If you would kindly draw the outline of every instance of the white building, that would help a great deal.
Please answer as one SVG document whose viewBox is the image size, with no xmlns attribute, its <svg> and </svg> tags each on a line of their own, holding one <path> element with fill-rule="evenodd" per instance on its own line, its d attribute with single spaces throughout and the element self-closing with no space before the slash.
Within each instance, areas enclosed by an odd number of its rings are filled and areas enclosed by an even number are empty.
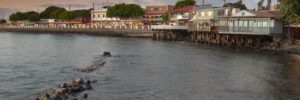
<svg viewBox="0 0 300 100">
<path fill-rule="evenodd" d="M 257 35 L 275 35 L 282 34 L 283 32 L 283 23 L 280 21 L 276 19 L 276 17 L 279 13 L 279 11 L 253 11 L 243 10 L 229 17 L 227 17 L 219 18 L 219 24 L 218 29 L 219 34 L 238 34 Z"/>
<path fill-rule="evenodd" d="M 107 17 L 107 14 L 106 14 L 108 7 L 106 6 L 98 10 L 92 10 L 91 13 L 91 20 L 93 25 L 96 26 L 100 26 L 111 25 L 115 25 L 119 23 L 117 22 L 121 20 L 118 18 L 111 18 Z"/>
<path fill-rule="evenodd" d="M 238 8 L 224 7 L 222 8 L 218 8 L 202 9 L 195 11 L 195 15 L 193 17 L 190 21 L 189 26 L 189 31 L 207 31 L 205 32 L 215 31 L 217 30 L 216 26 L 218 23 L 217 18 L 222 17 L 227 17 L 232 15 L 235 14 L 241 10 Z"/>
</svg>

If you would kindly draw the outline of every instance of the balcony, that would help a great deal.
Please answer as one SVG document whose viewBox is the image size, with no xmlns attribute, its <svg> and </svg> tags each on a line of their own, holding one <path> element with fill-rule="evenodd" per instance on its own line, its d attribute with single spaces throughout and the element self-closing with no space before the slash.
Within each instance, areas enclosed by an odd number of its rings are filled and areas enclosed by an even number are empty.
<svg viewBox="0 0 300 100">
<path fill-rule="evenodd" d="M 181 15 L 175 15 L 175 16 L 170 19 L 173 20 L 189 20 L 190 17 L 189 16 Z"/>
<path fill-rule="evenodd" d="M 155 30 L 187 30 L 188 28 L 188 26 L 179 26 L 165 25 L 152 25 L 151 28 Z"/>
<path fill-rule="evenodd" d="M 162 18 L 143 18 L 140 20 L 145 21 L 163 21 Z"/>
<path fill-rule="evenodd" d="M 270 34 L 270 30 L 273 30 L 273 28 L 263 27 L 233 27 L 223 26 L 219 26 L 218 29 L 219 33 L 228 34 L 247 34 L 262 35 L 268 35 Z"/>
</svg>

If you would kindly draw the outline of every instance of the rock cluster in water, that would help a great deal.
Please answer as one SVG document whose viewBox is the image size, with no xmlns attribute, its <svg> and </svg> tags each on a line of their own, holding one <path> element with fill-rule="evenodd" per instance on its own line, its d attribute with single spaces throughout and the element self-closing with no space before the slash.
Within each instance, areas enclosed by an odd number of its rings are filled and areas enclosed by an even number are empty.
<svg viewBox="0 0 300 100">
<path fill-rule="evenodd" d="M 65 100 L 69 98 L 69 96 L 76 96 L 77 94 L 86 90 L 91 90 L 92 88 L 91 83 L 97 82 L 95 81 L 97 80 L 92 81 L 88 80 L 84 80 L 83 78 L 73 79 L 70 83 L 66 83 L 60 84 L 56 87 L 58 88 L 46 90 L 38 94 L 38 97 L 32 100 Z M 80 97 L 85 98 L 89 97 L 88 96 L 88 94 L 84 94 Z M 75 100 L 77 99 L 75 98 L 74 98 Z"/>
<path fill-rule="evenodd" d="M 75 96 L 81 92 L 85 91 L 86 90 L 91 90 L 92 88 L 93 87 L 89 84 L 96 82 L 96 80 L 92 81 L 88 80 L 84 80 L 83 78 L 80 78 L 72 80 L 72 82 L 60 84 L 54 89 L 49 89 L 39 93 L 37 98 L 32 99 L 35 100 L 66 100 L 71 96 Z M 83 73 L 91 72 L 105 65 L 105 61 L 103 61 L 100 59 L 93 64 L 85 68 L 80 70 L 80 72 L 85 72 Z M 107 57 L 111 57 L 111 56 L 110 52 L 105 52 L 100 56 Z M 88 93 L 87 95 L 86 93 L 81 95 L 82 98 L 86 98 L 88 97 Z M 78 100 L 77 98 L 73 98 L 72 100 Z"/>
<path fill-rule="evenodd" d="M 109 52 L 105 52 L 100 56 L 107 57 L 111 57 L 111 53 Z"/>
<path fill-rule="evenodd" d="M 85 68 L 80 70 L 80 72 L 85 72 L 83 73 L 91 72 L 103 66 L 104 66 L 105 62 L 100 59 L 101 60 L 96 61 L 94 64 L 89 66 Z"/>
<path fill-rule="evenodd" d="M 94 71 L 99 68 L 103 66 L 104 66 L 104 65 L 106 62 L 100 59 L 98 60 L 93 64 L 85 68 L 80 70 L 80 72 L 81 72 L 85 73 Z M 111 53 L 109 52 L 102 52 L 104 53 L 100 56 L 107 57 L 111 57 Z"/>
</svg>

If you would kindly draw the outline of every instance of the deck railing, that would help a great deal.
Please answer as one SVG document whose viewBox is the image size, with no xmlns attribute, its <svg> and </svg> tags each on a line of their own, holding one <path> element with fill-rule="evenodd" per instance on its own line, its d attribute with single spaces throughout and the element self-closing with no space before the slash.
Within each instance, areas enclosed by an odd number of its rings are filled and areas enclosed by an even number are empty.
<svg viewBox="0 0 300 100">
<path fill-rule="evenodd" d="M 218 26 L 218 32 L 221 33 L 242 33 L 257 34 L 270 34 L 270 30 L 272 30 L 272 28 L 264 27 L 234 27 L 222 26 Z"/>
<path fill-rule="evenodd" d="M 173 30 L 171 29 L 178 30 L 187 30 L 188 28 L 188 26 L 179 26 L 165 25 L 152 25 L 152 29 L 162 29 Z"/>
</svg>

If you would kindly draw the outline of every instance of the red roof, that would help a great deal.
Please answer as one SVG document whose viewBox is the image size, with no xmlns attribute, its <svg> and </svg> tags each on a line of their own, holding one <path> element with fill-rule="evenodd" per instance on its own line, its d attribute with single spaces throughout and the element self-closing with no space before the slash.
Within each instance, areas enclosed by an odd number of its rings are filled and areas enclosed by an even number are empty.
<svg viewBox="0 0 300 100">
<path fill-rule="evenodd" d="M 185 12 L 193 10 L 194 7 L 200 7 L 200 5 L 190 5 L 192 6 L 187 6 L 179 8 L 174 8 L 173 11 L 176 12 Z"/>
</svg>

